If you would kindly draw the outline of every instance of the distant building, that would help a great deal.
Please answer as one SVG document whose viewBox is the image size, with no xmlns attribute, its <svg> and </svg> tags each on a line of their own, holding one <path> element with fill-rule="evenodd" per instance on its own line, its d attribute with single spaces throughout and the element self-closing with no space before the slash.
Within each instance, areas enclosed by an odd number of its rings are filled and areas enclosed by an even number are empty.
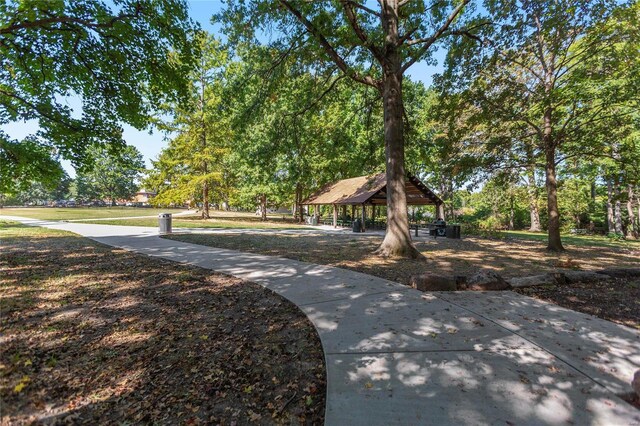
<svg viewBox="0 0 640 426">
<path fill-rule="evenodd" d="M 139 203 L 145 205 L 149 204 L 150 200 L 158 194 L 155 192 L 146 191 L 145 189 L 142 189 L 136 193 L 133 199 L 134 202 Z"/>
</svg>

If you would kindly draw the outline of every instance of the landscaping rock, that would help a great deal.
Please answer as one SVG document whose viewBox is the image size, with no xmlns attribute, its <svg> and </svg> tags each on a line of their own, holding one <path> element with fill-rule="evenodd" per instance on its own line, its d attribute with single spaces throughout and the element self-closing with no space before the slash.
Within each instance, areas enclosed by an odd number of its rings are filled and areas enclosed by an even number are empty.
<svg viewBox="0 0 640 426">
<path fill-rule="evenodd" d="M 492 291 L 507 290 L 511 288 L 511 285 L 504 280 L 499 274 L 491 271 L 482 271 L 484 272 L 479 272 L 472 276 L 467 280 L 466 289 L 476 291 Z"/>
<path fill-rule="evenodd" d="M 464 289 L 466 288 L 467 278 L 466 276 L 462 275 L 456 275 L 455 278 L 456 285 L 459 290 Z"/>
<path fill-rule="evenodd" d="M 415 275 L 411 277 L 410 282 L 411 286 L 416 289 L 422 291 L 456 291 L 457 287 L 455 278 L 447 276 L 443 276 L 426 273 L 428 274 Z"/>
<path fill-rule="evenodd" d="M 564 273 L 567 283 L 571 284 L 581 282 L 585 283 L 588 282 L 592 282 L 603 281 L 612 279 L 612 277 L 607 275 L 595 272 L 589 271 L 568 271 Z"/>
<path fill-rule="evenodd" d="M 548 273 L 539 275 L 524 277 L 518 277 L 509 279 L 508 282 L 512 287 L 517 288 L 545 285 L 562 285 L 566 283 L 566 279 L 564 273 Z"/>
<path fill-rule="evenodd" d="M 597 272 L 597 273 L 615 278 L 629 278 L 640 277 L 640 268 L 617 268 L 613 269 L 605 269 Z"/>
<path fill-rule="evenodd" d="M 634 375 L 634 377 L 632 383 L 632 387 L 638 397 L 640 397 L 640 370 L 637 370 Z"/>
</svg>

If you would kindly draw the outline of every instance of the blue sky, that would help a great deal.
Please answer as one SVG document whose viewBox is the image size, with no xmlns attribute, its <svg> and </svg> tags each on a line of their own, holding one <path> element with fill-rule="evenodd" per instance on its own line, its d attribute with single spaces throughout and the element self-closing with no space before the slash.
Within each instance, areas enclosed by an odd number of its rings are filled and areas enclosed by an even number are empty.
<svg viewBox="0 0 640 426">
<path fill-rule="evenodd" d="M 151 166 L 150 160 L 156 158 L 162 149 L 168 144 L 162 133 L 155 131 L 151 134 L 147 131 L 139 131 L 128 125 L 124 125 L 124 138 L 128 144 L 135 146 L 144 156 L 147 167 Z M 191 17 L 205 29 L 215 33 L 216 29 L 210 22 L 210 17 L 222 8 L 222 2 L 218 0 L 190 0 L 189 4 Z M 417 63 L 410 68 L 407 73 L 412 80 L 419 80 L 429 85 L 434 74 L 441 71 L 444 52 L 440 51 L 436 55 L 439 65 L 433 66 L 422 63 Z M 37 131 L 37 123 L 31 121 L 11 123 L 1 126 L 3 130 L 13 137 L 20 139 Z M 72 177 L 76 175 L 69 162 L 63 161 L 63 166 Z M 72 108 L 74 102 L 70 100 Z"/>
</svg>

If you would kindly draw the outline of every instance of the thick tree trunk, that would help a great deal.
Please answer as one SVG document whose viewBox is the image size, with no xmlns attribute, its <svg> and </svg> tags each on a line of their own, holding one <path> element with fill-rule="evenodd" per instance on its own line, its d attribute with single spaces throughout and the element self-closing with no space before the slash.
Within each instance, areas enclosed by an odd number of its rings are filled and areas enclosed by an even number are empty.
<svg viewBox="0 0 640 426">
<path fill-rule="evenodd" d="M 397 72 L 388 72 L 385 76 L 383 92 L 384 112 L 384 128 L 386 160 L 387 200 L 387 227 L 384 240 L 375 253 L 384 257 L 397 256 L 415 258 L 421 257 L 419 251 L 413 246 L 410 236 L 405 187 L 403 117 L 402 84 L 402 76 Z M 399 68 L 399 61 L 395 70 Z"/>
<path fill-rule="evenodd" d="M 414 258 L 422 258 L 421 254 L 412 244 L 410 235 L 405 185 L 404 153 L 403 104 L 403 93 L 402 89 L 403 79 L 401 44 L 398 22 L 399 16 L 399 5 L 397 1 L 388 1 L 381 4 L 381 20 L 384 36 L 384 57 L 381 62 L 382 68 L 382 84 L 378 85 L 383 100 L 384 120 L 384 131 L 386 162 L 387 226 L 384 240 L 375 253 L 385 257 L 396 256 Z"/>
<path fill-rule="evenodd" d="M 547 249 L 551 251 L 565 251 L 561 241 L 560 230 L 560 219 L 557 198 L 557 184 L 555 158 L 555 149 L 551 146 L 547 146 L 545 156 L 546 154 L 546 165 L 545 169 L 546 175 L 547 204 L 548 212 L 548 244 Z"/>
<path fill-rule="evenodd" d="M 267 218 L 267 199 L 266 194 L 261 194 L 260 198 L 260 202 L 261 220 L 266 222 Z"/>
<path fill-rule="evenodd" d="M 532 165 L 527 169 L 529 206 L 530 214 L 530 226 L 529 231 L 534 232 L 540 232 L 541 230 L 539 211 L 538 204 L 538 188 L 536 184 L 535 175 L 535 166 Z"/>
</svg>

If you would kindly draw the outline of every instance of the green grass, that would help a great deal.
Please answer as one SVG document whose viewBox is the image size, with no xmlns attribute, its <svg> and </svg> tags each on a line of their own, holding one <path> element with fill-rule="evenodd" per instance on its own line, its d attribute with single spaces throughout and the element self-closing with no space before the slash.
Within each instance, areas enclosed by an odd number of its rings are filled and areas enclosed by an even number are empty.
<svg viewBox="0 0 640 426">
<path fill-rule="evenodd" d="M 617 241 L 600 235 L 581 235 L 565 234 L 561 236 L 563 244 L 579 246 L 591 246 L 617 248 L 631 248 L 640 249 L 640 240 L 621 240 Z M 502 231 L 502 233 L 505 237 L 519 239 L 537 241 L 546 243 L 548 238 L 546 233 L 539 233 L 524 231 Z"/>
<path fill-rule="evenodd" d="M 244 217 L 230 218 L 216 218 L 207 220 L 203 220 L 192 216 L 185 216 L 187 217 L 173 218 L 172 225 L 175 228 L 211 228 L 234 229 L 298 229 L 302 227 L 293 223 L 276 219 L 272 219 L 266 222 L 254 220 L 248 220 Z M 138 219 L 100 220 L 82 222 L 85 223 L 93 223 L 107 225 L 136 226 L 153 227 L 158 227 L 158 222 L 156 218 L 140 218 Z"/>
<path fill-rule="evenodd" d="M 68 220 L 87 219 L 110 218 L 140 216 L 153 216 L 163 212 L 172 212 L 177 213 L 185 209 L 166 209 L 146 208 L 124 207 L 77 207 L 75 208 L 0 208 L 0 215 L 15 216 L 46 220 Z"/>
<path fill-rule="evenodd" d="M 35 237 L 60 236 L 71 236 L 75 234 L 69 232 L 60 230 L 56 230 L 32 226 L 25 225 L 21 223 L 0 218 L 0 241 L 8 243 L 10 239 L 16 238 Z"/>
</svg>

